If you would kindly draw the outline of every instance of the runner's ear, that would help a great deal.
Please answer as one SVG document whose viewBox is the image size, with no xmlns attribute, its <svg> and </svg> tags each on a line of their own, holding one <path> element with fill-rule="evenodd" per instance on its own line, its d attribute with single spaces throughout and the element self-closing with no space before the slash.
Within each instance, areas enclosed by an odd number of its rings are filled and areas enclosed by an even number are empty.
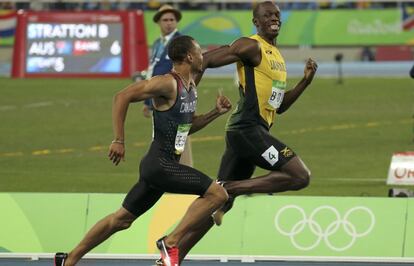
<svg viewBox="0 0 414 266">
<path fill-rule="evenodd" d="M 190 64 L 193 62 L 193 55 L 192 57 L 191 53 L 187 53 L 187 59 Z"/>
<path fill-rule="evenodd" d="M 253 17 L 252 22 L 257 28 L 258 24 L 257 19 L 255 18 L 254 19 Z"/>
</svg>

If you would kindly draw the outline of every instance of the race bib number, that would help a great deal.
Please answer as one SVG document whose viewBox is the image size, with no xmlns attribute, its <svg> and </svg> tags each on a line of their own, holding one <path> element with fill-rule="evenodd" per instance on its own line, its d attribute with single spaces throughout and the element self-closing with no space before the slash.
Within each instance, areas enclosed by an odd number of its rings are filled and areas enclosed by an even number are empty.
<svg viewBox="0 0 414 266">
<path fill-rule="evenodd" d="M 269 105 L 275 109 L 279 108 L 283 100 L 286 86 L 286 83 L 281 81 L 273 81 L 272 87 L 272 91 L 268 101 Z"/>
<path fill-rule="evenodd" d="M 192 124 L 180 124 L 177 129 L 177 132 L 175 140 L 175 153 L 179 155 L 180 154 L 184 151 L 186 140 L 190 130 Z"/>
<path fill-rule="evenodd" d="M 283 100 L 284 95 L 284 91 L 285 90 L 273 87 L 272 88 L 272 92 L 270 97 L 268 101 L 269 104 L 275 109 L 279 108 Z"/>
</svg>

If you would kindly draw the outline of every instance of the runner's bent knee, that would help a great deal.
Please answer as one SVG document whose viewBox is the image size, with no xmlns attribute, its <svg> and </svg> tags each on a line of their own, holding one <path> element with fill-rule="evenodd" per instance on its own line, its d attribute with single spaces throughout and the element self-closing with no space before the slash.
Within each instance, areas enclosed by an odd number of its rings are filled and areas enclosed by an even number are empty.
<svg viewBox="0 0 414 266">
<path fill-rule="evenodd" d="M 294 185 L 292 189 L 295 190 L 299 190 L 309 186 L 311 173 L 310 172 L 308 169 L 304 168 L 300 171 L 295 173 L 296 174 L 292 175 L 292 181 L 294 184 L 292 185 Z"/>
<path fill-rule="evenodd" d="M 217 208 L 221 206 L 227 201 L 229 197 L 225 189 L 220 185 L 214 182 L 213 182 L 207 191 L 204 196 L 205 198 L 209 198 L 213 203 L 215 206 L 213 207 Z"/>
<path fill-rule="evenodd" d="M 116 230 L 124 230 L 130 227 L 135 220 L 136 218 L 135 216 L 124 209 L 123 211 L 122 209 L 112 214 L 111 221 L 111 227 Z"/>
<path fill-rule="evenodd" d="M 303 173 L 297 177 L 298 179 L 299 186 L 300 188 L 304 188 L 308 186 L 310 182 L 310 179 L 311 175 L 310 171 L 306 170 L 305 169 L 304 173 Z"/>
<path fill-rule="evenodd" d="M 290 188 L 293 190 L 297 190 L 302 189 L 308 186 L 310 182 L 311 173 L 310 171 L 301 159 L 297 156 L 294 157 L 279 170 L 291 176 L 292 187 Z"/>
</svg>

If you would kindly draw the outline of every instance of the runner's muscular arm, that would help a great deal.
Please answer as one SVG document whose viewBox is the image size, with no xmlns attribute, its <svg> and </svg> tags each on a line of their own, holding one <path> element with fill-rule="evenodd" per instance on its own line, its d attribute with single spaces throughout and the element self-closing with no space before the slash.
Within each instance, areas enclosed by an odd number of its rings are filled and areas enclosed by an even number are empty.
<svg viewBox="0 0 414 266">
<path fill-rule="evenodd" d="M 284 96 L 283 100 L 280 106 L 277 110 L 277 113 L 280 114 L 284 112 L 289 109 L 289 108 L 299 97 L 311 83 L 315 74 L 317 70 L 318 65 L 317 64 L 313 59 L 309 58 L 306 63 L 305 66 L 304 72 L 304 76 L 294 88 L 286 92 Z"/>
<path fill-rule="evenodd" d="M 176 83 L 174 79 L 171 75 L 163 75 L 154 77 L 149 80 L 145 80 L 140 82 L 134 83 L 128 86 L 124 89 L 119 92 L 114 96 L 113 103 L 112 118 L 113 116 L 113 126 L 115 139 L 124 140 L 124 123 L 126 116 L 127 110 L 130 103 L 140 101 L 151 98 L 163 97 L 169 99 L 175 98 L 176 94 Z"/>
<path fill-rule="evenodd" d="M 216 68 L 222 66 L 231 64 L 240 61 L 244 63 L 252 66 L 256 66 L 260 63 L 261 59 L 260 44 L 255 40 L 245 37 L 243 37 L 238 39 L 229 45 L 222 46 L 216 49 L 208 51 L 203 54 L 203 70 L 201 73 L 197 74 L 194 80 L 197 85 L 200 81 L 202 76 L 206 68 Z"/>
<path fill-rule="evenodd" d="M 217 97 L 216 102 L 216 106 L 214 109 L 207 113 L 202 115 L 193 115 L 192 126 L 189 133 L 190 134 L 192 134 L 203 128 L 208 124 L 221 115 L 225 114 L 226 113 L 230 110 L 232 106 L 230 100 L 219 92 L 219 94 Z"/>
<path fill-rule="evenodd" d="M 109 158 L 115 165 L 119 164 L 120 160 L 124 158 L 125 152 L 124 145 L 124 124 L 128 108 L 130 103 L 144 100 L 150 98 L 156 98 L 175 99 L 177 87 L 177 85 L 173 77 L 169 74 L 161 76 L 157 76 L 150 79 L 131 84 L 116 94 L 113 99 L 112 118 L 113 126 L 114 140 L 110 146 L 109 154 Z"/>
</svg>

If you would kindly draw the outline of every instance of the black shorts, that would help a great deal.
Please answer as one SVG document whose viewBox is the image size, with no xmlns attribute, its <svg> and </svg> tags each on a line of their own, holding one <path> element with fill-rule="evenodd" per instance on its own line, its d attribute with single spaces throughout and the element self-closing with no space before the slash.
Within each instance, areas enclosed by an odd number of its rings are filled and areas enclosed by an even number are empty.
<svg viewBox="0 0 414 266">
<path fill-rule="evenodd" d="M 267 129 L 262 126 L 257 126 L 233 131 L 226 131 L 226 149 L 222 157 L 221 163 L 218 176 L 219 180 L 241 180 L 251 178 L 256 166 L 268 170 L 278 170 L 292 158 L 295 156 L 295 153 L 286 145 L 271 135 Z"/>
<path fill-rule="evenodd" d="M 191 194 L 203 196 L 211 184 L 213 180 L 201 172 L 193 168 L 179 164 L 177 158 L 165 156 L 160 150 L 157 143 L 153 142 L 148 152 L 141 161 L 139 170 L 140 176 L 139 180 L 128 193 L 125 198 L 123 203 L 123 207 L 138 217 L 153 206 L 165 192 L 184 194 Z"/>
</svg>

